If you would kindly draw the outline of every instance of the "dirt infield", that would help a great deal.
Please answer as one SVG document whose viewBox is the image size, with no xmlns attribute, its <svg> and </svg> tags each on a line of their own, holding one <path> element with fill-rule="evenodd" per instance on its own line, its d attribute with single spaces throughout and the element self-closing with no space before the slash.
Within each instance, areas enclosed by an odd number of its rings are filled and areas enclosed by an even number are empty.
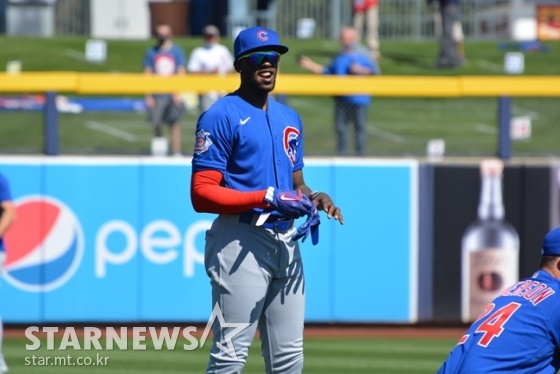
<svg viewBox="0 0 560 374">
<path fill-rule="evenodd" d="M 304 331 L 306 337 L 315 337 L 326 338 L 330 337 L 365 338 L 444 338 L 459 339 L 464 333 L 467 327 L 461 326 L 426 326 L 404 325 L 345 325 L 338 324 L 334 325 L 307 325 Z"/>
<path fill-rule="evenodd" d="M 433 338 L 442 338 L 459 339 L 466 329 L 466 326 L 456 325 L 400 325 L 336 324 L 307 324 L 304 331 L 305 337 L 318 338 L 418 338 L 426 339 Z M 202 335 L 205 328 L 205 324 L 165 324 L 145 323 L 147 324 L 123 325 L 109 325 L 117 329 L 121 327 L 127 327 L 130 336 L 132 336 L 132 327 L 154 327 L 157 329 L 164 327 L 172 328 L 177 327 L 183 328 L 192 326 L 196 327 L 196 333 L 192 333 L 193 336 Z M 20 325 L 4 325 L 4 338 L 25 338 L 25 330 L 30 326 Z M 59 332 L 54 335 L 61 338 L 65 327 L 74 327 L 78 336 L 83 336 L 84 327 L 89 326 L 96 327 L 104 330 L 107 325 L 91 324 L 92 325 L 76 324 L 59 324 Z M 46 333 L 33 333 L 38 337 L 46 337 Z"/>
</svg>

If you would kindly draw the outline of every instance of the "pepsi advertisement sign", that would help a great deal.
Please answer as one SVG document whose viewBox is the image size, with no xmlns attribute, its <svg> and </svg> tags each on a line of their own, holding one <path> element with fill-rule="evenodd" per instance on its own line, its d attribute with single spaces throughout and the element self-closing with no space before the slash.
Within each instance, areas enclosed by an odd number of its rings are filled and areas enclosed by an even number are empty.
<svg viewBox="0 0 560 374">
<path fill-rule="evenodd" d="M 5 322 L 106 321 L 152 321 L 207 320 L 211 309 L 210 285 L 203 266 L 204 235 L 214 216 L 194 213 L 188 195 L 190 179 L 190 160 L 157 161 L 153 159 L 35 158 L 7 158 L 0 159 L 0 170 L 8 178 L 18 217 L 4 238 L 7 250 L 0 288 L 0 314 Z"/>
<path fill-rule="evenodd" d="M 0 283 L 0 314 L 5 323 L 183 321 L 206 322 L 212 311 L 210 282 L 204 267 L 204 241 L 215 215 L 195 213 L 189 197 L 191 168 L 190 159 L 142 158 L 36 157 L 0 157 L 0 171 L 8 178 L 18 217 L 5 236 L 6 256 Z M 330 192 L 331 197 L 342 209 L 348 223 L 343 226 L 322 216 L 319 245 L 313 247 L 309 240 L 301 245 L 306 277 L 306 320 L 313 322 L 352 321 L 361 322 L 399 322 L 416 321 L 417 314 L 417 163 L 413 161 L 334 162 L 330 160 L 306 160 L 306 180 L 313 181 L 313 188 Z M 358 177 L 360 184 L 369 186 L 371 209 L 364 209 L 362 200 L 343 192 L 352 190 Z M 392 287 L 387 289 L 356 287 L 357 284 L 379 284 L 389 277 L 394 280 Z M 354 262 L 370 263 L 368 272 L 356 275 Z M 396 280 L 393 276 L 395 268 L 410 268 Z M 370 232 L 376 240 L 364 240 L 364 232 Z M 392 301 L 388 304 L 375 304 L 380 297 Z"/>
<path fill-rule="evenodd" d="M 27 196 L 15 201 L 17 219 L 5 235 L 6 247 L 11 249 L 7 253 L 4 265 L 5 278 L 11 285 L 22 290 L 31 292 L 50 291 L 57 288 L 67 282 L 75 272 L 81 261 L 84 249 L 84 240 L 82 228 L 75 214 L 61 202 L 51 198 L 40 196 Z M 38 228 L 33 231 L 28 230 L 32 225 Z"/>
</svg>

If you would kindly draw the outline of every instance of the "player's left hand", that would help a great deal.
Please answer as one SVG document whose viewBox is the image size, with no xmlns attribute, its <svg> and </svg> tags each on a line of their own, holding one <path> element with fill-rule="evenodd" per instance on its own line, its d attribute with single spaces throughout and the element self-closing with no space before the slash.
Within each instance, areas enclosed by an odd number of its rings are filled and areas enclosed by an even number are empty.
<svg viewBox="0 0 560 374">
<path fill-rule="evenodd" d="M 333 218 L 341 223 L 339 224 L 344 224 L 344 220 L 340 208 L 336 207 L 328 194 L 323 192 L 318 192 L 314 197 L 312 201 L 314 202 L 318 209 L 324 211 L 327 215 L 328 220 L 329 219 Z"/>
</svg>

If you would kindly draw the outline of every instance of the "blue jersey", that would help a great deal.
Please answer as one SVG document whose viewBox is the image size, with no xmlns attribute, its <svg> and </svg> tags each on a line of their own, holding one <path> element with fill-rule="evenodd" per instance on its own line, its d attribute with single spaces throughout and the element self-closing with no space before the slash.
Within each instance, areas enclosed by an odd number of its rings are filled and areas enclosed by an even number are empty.
<svg viewBox="0 0 560 374">
<path fill-rule="evenodd" d="M 0 204 L 6 201 L 11 201 L 12 197 L 10 192 L 9 185 L 7 180 L 1 172 L 0 175 Z M 0 237 L 0 251 L 5 251 L 3 237 Z M 0 208 L 0 217 L 2 213 L 2 211 L 1 206 Z"/>
<path fill-rule="evenodd" d="M 192 163 L 194 172 L 202 170 L 217 170 L 223 174 L 223 183 L 225 187 L 241 191 L 252 191 L 265 190 L 271 186 L 281 190 L 293 190 L 293 172 L 303 169 L 303 131 L 300 116 L 293 110 L 269 97 L 267 110 L 265 111 L 252 105 L 240 97 L 235 92 L 222 98 L 201 115 L 197 123 L 196 132 L 196 141 Z"/>
<path fill-rule="evenodd" d="M 324 68 L 323 74 L 329 75 L 350 75 L 350 67 L 355 63 L 363 67 L 369 68 L 374 75 L 378 73 L 377 67 L 373 64 L 366 51 L 362 50 L 359 46 L 354 46 L 351 51 L 344 51 L 336 55 L 330 65 Z M 364 106 L 369 104 L 371 101 L 370 95 L 349 95 L 342 98 L 352 104 Z"/>
<path fill-rule="evenodd" d="M 490 304 L 482 315 L 474 322 L 447 358 L 437 374 L 475 374 L 479 373 L 554 374 L 560 369 L 560 297 L 559 293 L 560 281 L 545 271 L 540 270 L 531 277 L 522 280 L 505 291 Z"/>
</svg>

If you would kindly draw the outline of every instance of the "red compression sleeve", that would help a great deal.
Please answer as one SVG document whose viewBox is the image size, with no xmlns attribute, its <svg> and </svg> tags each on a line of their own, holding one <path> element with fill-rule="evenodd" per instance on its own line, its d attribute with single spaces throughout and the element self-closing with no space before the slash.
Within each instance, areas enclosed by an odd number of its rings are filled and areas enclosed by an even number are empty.
<svg viewBox="0 0 560 374">
<path fill-rule="evenodd" d="M 263 208 L 268 206 L 266 202 L 263 202 L 266 190 L 254 191 L 249 192 L 239 191 L 224 187 L 220 185 L 223 178 L 222 172 L 214 170 L 195 171 L 191 181 L 191 201 L 194 209 L 198 212 L 202 212 L 224 214 L 233 214 L 240 213 L 255 208 Z"/>
</svg>

